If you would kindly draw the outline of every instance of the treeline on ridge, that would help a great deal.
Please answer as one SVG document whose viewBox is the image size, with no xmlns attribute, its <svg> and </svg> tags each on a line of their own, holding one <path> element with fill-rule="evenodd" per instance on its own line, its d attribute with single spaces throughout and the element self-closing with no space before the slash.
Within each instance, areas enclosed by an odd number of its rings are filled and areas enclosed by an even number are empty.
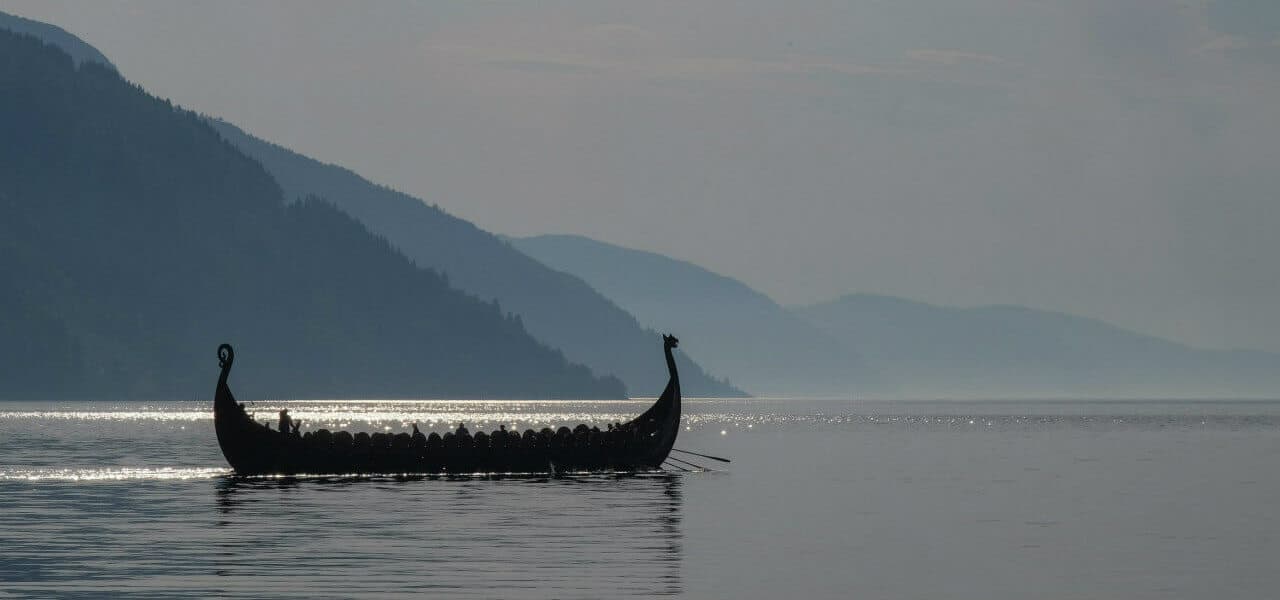
<svg viewBox="0 0 1280 600">
<path fill-rule="evenodd" d="M 599 377 L 528 336 L 518 318 L 504 316 L 498 307 L 450 288 L 443 276 L 415 265 L 341 211 L 318 199 L 286 204 L 279 186 L 260 164 L 240 153 L 197 115 L 149 95 L 108 68 L 91 62 L 77 67 L 66 53 L 31 36 L 0 32 L 0 253 L 0 398 L 198 398 L 210 393 L 217 370 L 213 351 L 220 341 L 236 343 L 238 388 L 248 395 L 282 397 L 623 397 L 626 389 L 614 376 Z"/>
</svg>

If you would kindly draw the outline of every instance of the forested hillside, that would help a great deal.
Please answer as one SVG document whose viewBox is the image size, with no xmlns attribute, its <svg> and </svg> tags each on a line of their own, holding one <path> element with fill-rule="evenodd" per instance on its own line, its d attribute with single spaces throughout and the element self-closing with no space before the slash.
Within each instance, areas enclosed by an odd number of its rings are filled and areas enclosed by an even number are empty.
<svg viewBox="0 0 1280 600">
<path fill-rule="evenodd" d="M 237 390 L 247 396 L 304 397 L 403 396 L 620 397 L 626 392 L 617 378 L 599 378 L 528 336 L 518 318 L 504 316 L 496 306 L 450 288 L 440 275 L 416 266 L 354 220 L 321 200 L 286 203 L 279 185 L 261 165 L 226 142 L 202 118 L 149 95 L 108 68 L 91 61 L 78 66 L 68 54 L 33 37 L 0 30 L 0 298 L 0 398 L 204 398 L 211 392 L 217 370 L 213 349 L 223 340 L 237 345 Z M 654 335 L 645 358 L 660 365 L 659 339 Z"/>
<path fill-rule="evenodd" d="M 33 35 L 48 43 L 55 45 L 69 54 L 77 64 L 85 62 L 95 62 L 115 69 L 114 65 L 96 48 L 58 26 L 25 18 L 0 11 L 0 30 L 8 30 L 16 33 Z"/>
<path fill-rule="evenodd" d="M 719 350 L 691 331 L 682 331 L 678 321 L 652 321 L 641 325 L 636 318 L 577 277 L 552 269 L 529 257 L 496 236 L 419 199 L 370 182 L 342 167 L 325 164 L 249 135 L 229 123 L 213 120 L 212 125 L 246 154 L 260 161 L 282 186 L 288 199 L 317 195 L 328 200 L 389 241 L 417 264 L 444 272 L 452 285 L 488 300 L 496 300 L 503 310 L 519 315 L 532 336 L 564 351 L 570 360 L 587 365 L 596 372 L 619 375 L 633 395 L 657 395 L 667 376 L 663 362 L 654 358 L 651 341 L 658 337 L 657 329 L 683 335 L 682 348 L 697 360 Z M 740 396 L 745 394 L 725 381 L 712 378 L 682 352 L 678 357 L 683 391 L 689 396 Z"/>
</svg>

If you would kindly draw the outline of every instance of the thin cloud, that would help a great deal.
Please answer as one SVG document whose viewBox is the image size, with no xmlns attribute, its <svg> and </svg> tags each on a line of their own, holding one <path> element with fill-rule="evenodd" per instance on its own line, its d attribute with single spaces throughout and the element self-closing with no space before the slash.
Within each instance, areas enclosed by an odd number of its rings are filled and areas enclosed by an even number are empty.
<svg viewBox="0 0 1280 600">
<path fill-rule="evenodd" d="M 867 75 L 909 73 L 908 69 L 843 62 L 815 56 L 787 55 L 772 59 L 751 59 L 697 56 L 675 56 L 620 58 L 603 54 L 533 52 L 510 49 L 450 44 L 429 45 L 424 49 L 429 55 L 458 63 L 465 62 L 479 66 L 536 73 L 614 75 L 655 79 L 714 80 L 776 75 L 817 74 Z"/>
<path fill-rule="evenodd" d="M 1004 59 L 994 55 L 956 50 L 924 49 L 914 49 L 905 53 L 908 59 L 919 61 L 949 65 L 954 65 L 966 63 L 1003 64 L 1009 62 Z"/>
</svg>

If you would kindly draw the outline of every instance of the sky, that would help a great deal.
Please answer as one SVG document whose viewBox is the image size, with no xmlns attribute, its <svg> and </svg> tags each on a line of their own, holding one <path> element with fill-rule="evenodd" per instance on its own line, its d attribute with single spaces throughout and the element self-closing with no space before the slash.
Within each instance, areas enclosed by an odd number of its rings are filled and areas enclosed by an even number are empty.
<svg viewBox="0 0 1280 600">
<path fill-rule="evenodd" d="M 1205 347 L 1280 349 L 1280 3 L 1273 0 L 1130 0 L 705 1 L 375 2 L 83 2 L 0 0 L 0 10 L 62 26 L 104 52 L 128 79 L 185 107 L 228 120 L 261 137 L 422 198 L 493 232 L 512 235 L 572 233 L 681 258 L 743 281 L 786 305 L 813 303 L 856 292 L 891 294 L 948 305 L 1020 304 L 1105 319 L 1122 326 Z"/>
</svg>

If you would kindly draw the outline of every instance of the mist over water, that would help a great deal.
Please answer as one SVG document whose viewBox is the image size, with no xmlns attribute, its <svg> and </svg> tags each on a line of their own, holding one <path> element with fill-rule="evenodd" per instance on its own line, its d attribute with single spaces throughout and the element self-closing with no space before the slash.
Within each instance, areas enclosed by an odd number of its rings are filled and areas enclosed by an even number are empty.
<svg viewBox="0 0 1280 600">
<path fill-rule="evenodd" d="M 456 478 L 407 477 L 232 479 L 216 445 L 207 403 L 8 403 L 0 405 L 0 502 L 0 597 L 98 597 L 385 597 L 446 592 L 463 597 L 842 597 L 1022 598 L 1048 592 L 1056 598 L 1267 598 L 1280 581 L 1272 566 L 1280 523 L 1273 510 L 1280 497 L 1274 474 L 1280 455 L 1280 402 L 886 402 L 769 400 L 689 400 L 678 447 L 732 457 L 732 465 L 697 460 L 718 470 L 639 476 Z M 612 422 L 640 412 L 648 402 L 369 401 L 258 402 L 252 409 L 265 421 L 283 406 L 312 427 L 402 430 L 414 422 L 439 431 L 465 420 L 470 429 Z"/>
</svg>

